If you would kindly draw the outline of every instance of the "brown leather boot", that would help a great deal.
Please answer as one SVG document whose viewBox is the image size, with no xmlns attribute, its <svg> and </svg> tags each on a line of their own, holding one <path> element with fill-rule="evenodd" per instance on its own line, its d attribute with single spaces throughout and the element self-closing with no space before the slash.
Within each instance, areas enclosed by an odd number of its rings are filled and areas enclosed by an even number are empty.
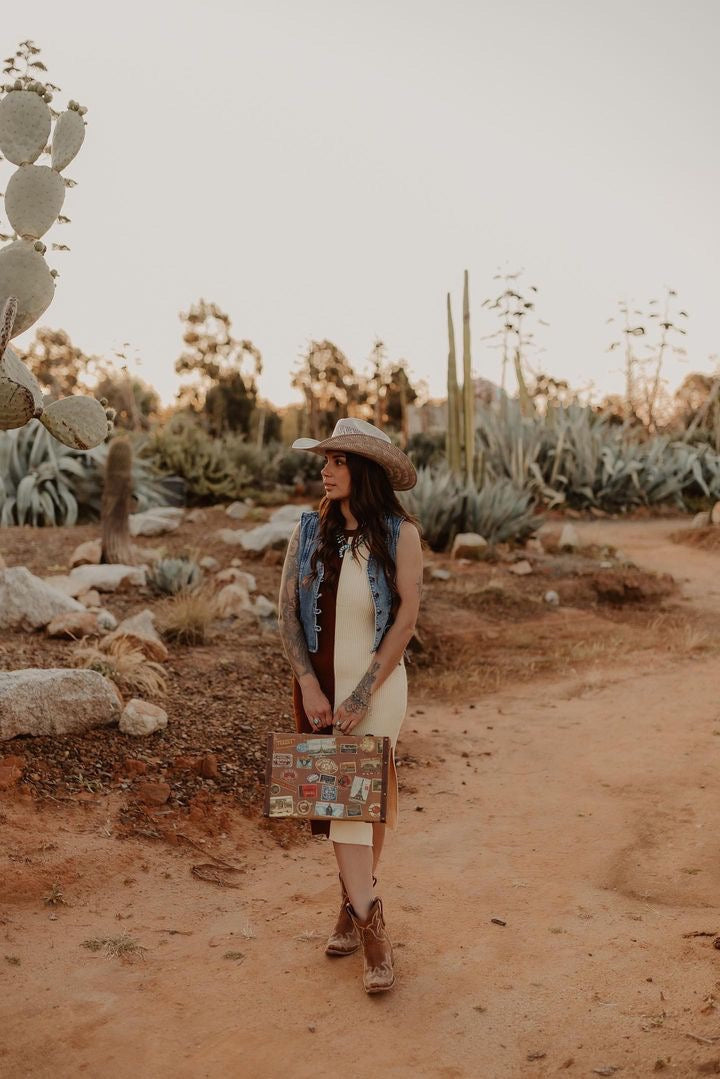
<svg viewBox="0 0 720 1079">
<path fill-rule="evenodd" d="M 346 908 L 349 900 L 342 877 L 339 876 L 342 893 L 342 905 L 334 928 L 327 941 L 325 953 L 330 956 L 344 956 L 352 954 L 360 948 L 360 939 L 352 920 Z"/>
<path fill-rule="evenodd" d="M 357 932 L 363 947 L 364 963 L 363 982 L 366 992 L 370 994 L 381 992 L 391 989 L 395 983 L 392 946 L 384 924 L 381 898 L 377 897 L 373 900 L 367 919 L 359 919 L 350 902 L 347 903 L 347 911 Z"/>
</svg>

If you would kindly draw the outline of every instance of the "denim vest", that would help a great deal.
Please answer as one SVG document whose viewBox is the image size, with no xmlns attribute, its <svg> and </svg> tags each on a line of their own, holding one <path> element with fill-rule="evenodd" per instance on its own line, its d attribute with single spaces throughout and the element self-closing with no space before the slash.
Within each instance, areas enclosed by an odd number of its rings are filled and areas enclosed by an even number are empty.
<svg viewBox="0 0 720 1079">
<path fill-rule="evenodd" d="M 300 617 L 309 652 L 317 652 L 319 645 L 319 627 L 316 616 L 321 612 L 318 603 L 321 597 L 321 586 L 324 574 L 324 568 L 321 562 L 317 562 L 317 576 L 312 578 L 311 559 L 316 546 L 319 527 L 319 516 L 317 512 L 305 512 L 301 515 L 298 555 L 298 586 Z M 372 554 L 368 560 L 368 576 L 375 609 L 375 635 L 372 651 L 376 651 L 390 624 L 392 594 L 383 569 Z M 395 562 L 399 532 L 404 519 L 398 516 L 387 516 L 386 521 L 389 531 L 389 552 Z"/>
</svg>

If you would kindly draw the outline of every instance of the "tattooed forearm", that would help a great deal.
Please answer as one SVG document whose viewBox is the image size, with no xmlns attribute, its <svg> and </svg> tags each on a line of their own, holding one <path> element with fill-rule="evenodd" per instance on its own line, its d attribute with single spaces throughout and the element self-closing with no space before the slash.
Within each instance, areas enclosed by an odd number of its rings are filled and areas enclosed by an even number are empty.
<svg viewBox="0 0 720 1079">
<path fill-rule="evenodd" d="M 370 700 L 370 696 L 380 668 L 380 662 L 374 661 L 366 673 L 351 694 L 346 703 L 346 710 L 350 713 L 366 710 Z"/>
<path fill-rule="evenodd" d="M 312 673 L 312 668 L 307 645 L 298 612 L 299 608 L 297 586 L 299 537 L 297 532 L 290 541 L 283 569 L 279 600 L 279 616 L 278 620 L 281 639 L 285 653 L 295 675 L 299 679 Z"/>
</svg>

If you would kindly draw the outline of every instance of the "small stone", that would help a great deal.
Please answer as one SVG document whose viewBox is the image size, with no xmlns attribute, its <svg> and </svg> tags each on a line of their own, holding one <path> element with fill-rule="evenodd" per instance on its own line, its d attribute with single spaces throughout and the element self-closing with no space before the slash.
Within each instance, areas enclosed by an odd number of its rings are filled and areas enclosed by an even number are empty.
<svg viewBox="0 0 720 1079">
<path fill-rule="evenodd" d="M 212 556 L 207 555 L 200 559 L 199 563 L 200 567 L 210 572 L 214 572 L 220 568 L 220 562 Z"/>
<path fill-rule="evenodd" d="M 232 566 L 217 573 L 214 578 L 217 583 L 242 583 L 246 588 L 248 592 L 254 592 L 257 587 L 255 575 Z"/>
<path fill-rule="evenodd" d="M 133 698 L 126 703 L 120 718 L 119 727 L 121 732 L 135 736 L 146 736 L 166 727 L 168 722 L 167 713 L 160 707 L 138 698 Z"/>
<path fill-rule="evenodd" d="M 101 607 L 101 600 L 99 592 L 95 589 L 91 589 L 80 594 L 75 598 L 87 608 Z"/>
<path fill-rule="evenodd" d="M 119 638 L 126 638 L 143 652 L 149 659 L 161 662 L 166 661 L 169 657 L 169 652 L 154 626 L 154 614 L 147 608 L 137 614 L 123 620 L 111 634 L 106 639 L 106 643 Z"/>
<path fill-rule="evenodd" d="M 438 567 L 434 567 L 431 572 L 431 578 L 437 580 L 445 581 L 450 580 L 452 576 L 449 570 Z"/>
<path fill-rule="evenodd" d="M 229 545 L 240 545 L 241 541 L 241 537 L 245 534 L 242 530 L 227 528 L 221 528 L 214 533 L 216 537 L 223 542 Z"/>
<path fill-rule="evenodd" d="M 146 762 L 132 758 L 125 758 L 122 767 L 122 771 L 124 775 L 131 777 L 143 775 L 147 773 L 148 766 Z"/>
<path fill-rule="evenodd" d="M 277 607 L 268 598 L 262 595 L 258 595 L 255 600 L 254 609 L 254 613 L 261 618 L 268 618 L 277 614 Z"/>
<path fill-rule="evenodd" d="M 73 552 L 70 559 L 70 567 L 73 568 L 80 565 L 90 564 L 94 565 L 100 563 L 102 546 L 100 538 L 83 542 Z"/>
<path fill-rule="evenodd" d="M 548 604 L 554 606 L 559 606 L 560 602 L 560 598 L 557 592 L 553 590 L 550 590 L 545 593 L 544 597 L 544 601 Z"/>
<path fill-rule="evenodd" d="M 202 523 L 207 519 L 207 515 L 206 511 L 200 508 L 196 508 L 188 511 L 185 518 L 188 522 L 195 523 Z"/>
<path fill-rule="evenodd" d="M 105 632 L 109 632 L 117 628 L 118 623 L 116 617 L 108 610 L 102 607 L 92 611 L 96 616 L 100 629 Z"/>
<path fill-rule="evenodd" d="M 85 610 L 58 615 L 48 624 L 46 630 L 48 637 L 62 637 L 72 639 L 77 639 L 87 636 L 98 635 L 100 631 L 97 617 L 94 613 Z"/>
<path fill-rule="evenodd" d="M 213 779 L 218 776 L 218 762 L 216 757 L 212 752 L 204 755 L 195 762 L 194 769 L 198 775 L 204 778 Z"/>
<path fill-rule="evenodd" d="M 146 805 L 151 806 L 162 806 L 167 802 L 171 794 L 171 788 L 166 782 L 159 782 L 143 781 L 136 789 L 138 799 Z"/>
<path fill-rule="evenodd" d="M 720 524 L 720 501 L 717 501 L 713 506 L 710 515 L 710 522 L 712 525 L 716 525 Z"/>
<path fill-rule="evenodd" d="M 141 587 L 146 585 L 146 575 L 145 568 L 141 566 L 131 566 L 116 564 L 104 564 L 100 565 L 84 565 L 78 566 L 71 570 L 70 577 L 81 584 L 80 592 L 93 588 L 101 592 L 113 592 L 120 589 L 126 589 L 136 586 Z"/>
<path fill-rule="evenodd" d="M 253 612 L 253 606 L 246 587 L 238 583 L 231 583 L 223 587 L 217 596 L 217 605 L 218 613 L 221 618 L 239 617 L 243 612 Z"/>
<path fill-rule="evenodd" d="M 710 524 L 711 519 L 711 515 L 709 511 L 703 511 L 696 514 L 693 518 L 691 524 L 691 529 L 698 529 L 706 527 Z M 712 510 L 715 511 L 715 505 Z"/>
<path fill-rule="evenodd" d="M 5 759 L 0 759 L 0 790 L 5 790 L 9 789 L 17 784 L 22 776 L 22 767 L 15 764 L 7 764 Z"/>
<path fill-rule="evenodd" d="M 526 560 L 522 560 L 509 566 L 508 568 L 510 572 L 516 575 L 521 576 L 532 574 L 533 568 L 530 562 Z"/>
<path fill-rule="evenodd" d="M 452 546 L 451 555 L 451 559 L 480 559 L 484 558 L 487 552 L 488 543 L 486 539 L 477 533 L 461 533 L 456 536 Z"/>
<path fill-rule="evenodd" d="M 235 501 L 226 508 L 226 515 L 235 520 L 242 520 L 248 516 L 250 512 L 250 508 L 243 502 Z"/>
<path fill-rule="evenodd" d="M 560 550 L 574 550 L 580 547 L 580 538 L 576 528 L 572 524 L 566 523 L 563 527 L 560 537 L 559 544 Z"/>
<path fill-rule="evenodd" d="M 132 536 L 155 536 L 174 531 L 181 525 L 184 510 L 174 507 L 154 507 L 143 512 L 129 515 L 129 531 Z"/>
</svg>

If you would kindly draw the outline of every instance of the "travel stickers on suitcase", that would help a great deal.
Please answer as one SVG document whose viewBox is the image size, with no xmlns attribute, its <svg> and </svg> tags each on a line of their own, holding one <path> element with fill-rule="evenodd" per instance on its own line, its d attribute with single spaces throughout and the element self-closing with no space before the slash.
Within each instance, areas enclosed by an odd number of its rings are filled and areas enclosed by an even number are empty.
<svg viewBox="0 0 720 1079">
<path fill-rule="evenodd" d="M 264 815 L 271 818 L 291 817 L 315 820 L 340 819 L 370 822 L 384 822 L 386 818 L 387 787 L 390 756 L 390 738 L 371 736 L 318 736 L 302 733 L 297 734 L 276 733 L 268 734 Z"/>
</svg>

